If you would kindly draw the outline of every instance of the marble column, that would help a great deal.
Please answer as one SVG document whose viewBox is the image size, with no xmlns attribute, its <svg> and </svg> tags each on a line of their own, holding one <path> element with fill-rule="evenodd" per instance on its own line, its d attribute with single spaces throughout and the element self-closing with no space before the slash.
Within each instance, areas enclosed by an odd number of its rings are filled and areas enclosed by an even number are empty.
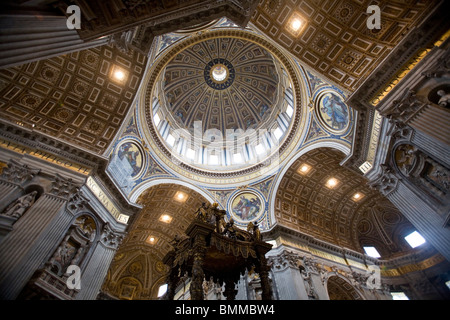
<svg viewBox="0 0 450 320">
<path fill-rule="evenodd" d="M 437 250 L 448 260 L 450 261 L 450 229 L 444 227 L 443 223 L 444 223 L 442 216 L 440 215 L 413 191 L 406 185 L 404 181 L 399 180 L 396 189 L 388 194 L 387 197 L 402 213 L 417 229 L 420 234 Z"/>
<path fill-rule="evenodd" d="M 204 300 L 203 285 L 204 276 L 203 267 L 203 263 L 206 251 L 206 243 L 205 239 L 203 235 L 197 235 L 194 241 L 194 260 L 192 268 L 192 277 L 191 281 L 190 290 L 192 300 Z"/>
<path fill-rule="evenodd" d="M 34 272 L 38 268 L 60 236 L 64 231 L 71 218 L 69 215 L 64 215 L 65 203 L 64 199 L 47 194 L 43 194 L 37 201 L 15 225 L 13 230 L 0 244 L 0 277 L 0 298 L 8 300 L 16 298 Z"/>
</svg>

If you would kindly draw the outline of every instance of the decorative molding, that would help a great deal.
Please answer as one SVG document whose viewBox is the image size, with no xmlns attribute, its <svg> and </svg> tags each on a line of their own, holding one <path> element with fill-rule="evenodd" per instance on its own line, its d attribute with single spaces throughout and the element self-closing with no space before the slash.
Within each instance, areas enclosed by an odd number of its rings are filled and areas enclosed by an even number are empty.
<svg viewBox="0 0 450 320">
<path fill-rule="evenodd" d="M 386 165 L 380 165 L 381 171 L 382 172 L 378 175 L 380 176 L 374 180 L 372 180 L 369 184 L 372 188 L 376 189 L 385 196 L 387 196 L 391 193 L 396 190 L 399 179 L 394 173 L 394 171 L 390 166 Z"/>
<path fill-rule="evenodd" d="M 20 163 L 12 159 L 8 164 L 8 166 L 4 168 L 0 176 L 0 179 L 17 185 L 22 185 L 26 182 L 32 180 L 40 171 L 40 169 L 35 169 L 28 167 L 28 165 Z"/>
<path fill-rule="evenodd" d="M 101 241 L 105 246 L 114 250 L 117 250 L 119 246 L 122 242 L 126 234 L 121 232 L 118 232 L 112 229 L 109 223 L 106 223 L 102 231 L 101 240 Z"/>
<path fill-rule="evenodd" d="M 49 192 L 50 194 L 66 199 L 64 200 L 69 200 L 73 195 L 73 194 L 77 192 L 81 186 L 79 185 L 70 178 L 65 178 L 59 174 L 56 174 L 56 176 L 52 178 L 51 188 Z"/>
</svg>

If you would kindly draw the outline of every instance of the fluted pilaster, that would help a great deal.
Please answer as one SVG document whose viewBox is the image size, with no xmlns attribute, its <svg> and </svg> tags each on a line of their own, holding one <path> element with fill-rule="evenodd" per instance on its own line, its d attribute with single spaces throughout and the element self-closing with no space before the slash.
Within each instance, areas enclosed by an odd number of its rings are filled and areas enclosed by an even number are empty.
<svg viewBox="0 0 450 320">
<path fill-rule="evenodd" d="M 17 221 L 13 229 L 0 245 L 0 255 L 2 258 L 0 261 L 0 297 L 3 299 L 14 299 L 32 275 L 40 266 L 54 246 L 59 240 L 65 229 L 70 222 L 71 214 L 64 214 L 66 199 L 49 194 L 43 194 L 25 214 L 22 218 Z"/>
<path fill-rule="evenodd" d="M 104 245 L 102 242 L 98 242 L 90 260 L 88 264 L 82 274 L 81 279 L 81 290 L 76 297 L 77 300 L 95 300 L 100 290 L 105 278 L 107 274 L 108 269 L 114 256 L 116 252 L 117 248 L 112 247 Z"/>
<path fill-rule="evenodd" d="M 109 42 L 109 37 L 102 38 L 87 42 L 81 40 L 76 30 L 69 30 L 66 24 L 67 19 L 63 16 L 54 16 L 33 14 L 11 15 L 3 17 L 0 21 L 0 69 L 53 57 L 72 52 L 87 49 L 106 44 Z"/>
<path fill-rule="evenodd" d="M 405 185 L 403 181 L 399 181 L 396 191 L 390 193 L 387 197 L 418 230 L 424 237 L 430 243 L 448 260 L 450 261 L 450 230 L 444 227 L 444 222 L 443 217 L 434 210 L 411 190 Z"/>
</svg>

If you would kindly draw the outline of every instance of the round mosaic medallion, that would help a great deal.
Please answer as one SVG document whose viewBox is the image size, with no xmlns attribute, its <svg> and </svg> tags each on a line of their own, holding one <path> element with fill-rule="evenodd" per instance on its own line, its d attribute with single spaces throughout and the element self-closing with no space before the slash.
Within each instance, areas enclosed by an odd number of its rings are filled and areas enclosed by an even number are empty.
<svg viewBox="0 0 450 320">
<path fill-rule="evenodd" d="M 234 220 L 241 223 L 246 223 L 257 220 L 263 213 L 265 209 L 264 202 L 256 193 L 248 191 L 244 191 L 239 193 L 235 195 L 231 201 L 229 211 Z"/>
<path fill-rule="evenodd" d="M 339 96 L 333 92 L 326 92 L 318 99 L 318 105 L 317 109 L 319 118 L 323 124 L 333 131 L 338 132 L 342 132 L 347 129 L 349 124 L 350 112 L 342 97 Z"/>
<path fill-rule="evenodd" d="M 229 87 L 233 82 L 235 78 L 235 71 L 233 66 L 228 60 L 221 58 L 217 58 L 212 60 L 205 66 L 204 73 L 205 82 L 212 88 L 218 90 L 223 90 Z"/>
</svg>

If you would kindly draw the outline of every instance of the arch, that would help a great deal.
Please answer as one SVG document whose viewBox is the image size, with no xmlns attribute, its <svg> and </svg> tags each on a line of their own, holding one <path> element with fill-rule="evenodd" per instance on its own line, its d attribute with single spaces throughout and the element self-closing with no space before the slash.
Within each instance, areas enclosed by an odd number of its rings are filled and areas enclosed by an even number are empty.
<svg viewBox="0 0 450 320">
<path fill-rule="evenodd" d="M 205 202 L 212 201 L 212 197 L 200 187 L 194 186 L 184 181 L 171 178 L 149 180 L 140 186 L 139 191 L 134 193 L 134 199 L 142 206 L 142 210 L 137 215 L 126 236 L 118 248 L 116 255 L 110 267 L 110 279 L 104 283 L 104 293 L 123 299 L 156 299 L 159 285 L 163 283 L 166 269 L 162 259 L 173 246 L 173 237 L 180 236 L 193 220 L 198 209 Z M 135 279 L 128 280 L 123 289 L 117 285 L 121 279 L 130 275 Z M 140 288 L 135 281 L 140 281 Z M 163 218 L 168 216 L 168 220 Z"/>
<path fill-rule="evenodd" d="M 270 219 L 269 221 L 273 222 L 269 229 L 269 230 L 273 228 L 277 223 L 275 216 L 275 200 L 277 193 L 278 189 L 282 179 L 286 173 L 295 162 L 297 160 L 302 156 L 311 151 L 320 148 L 331 148 L 343 152 L 345 156 L 349 155 L 351 151 L 350 147 L 342 144 L 335 141 L 319 141 L 308 146 L 298 151 L 299 152 L 292 156 L 290 160 L 284 165 L 282 170 L 278 174 L 275 179 L 275 182 L 271 191 L 268 201 L 270 205 L 269 208 L 269 215 Z"/>
<path fill-rule="evenodd" d="M 212 203 L 214 200 L 213 196 L 203 189 L 193 184 L 180 179 L 172 178 L 158 178 L 156 179 L 148 180 L 137 186 L 130 194 L 130 201 L 135 203 L 141 194 L 146 190 L 154 186 L 162 184 L 175 184 L 179 185 L 184 186 L 202 195 L 206 199 Z"/>
<path fill-rule="evenodd" d="M 327 278 L 325 285 L 326 292 L 328 296 L 329 300 L 365 300 L 365 299 L 361 292 L 352 285 L 349 280 L 342 276 L 338 274 L 333 272 Z"/>
<path fill-rule="evenodd" d="M 29 184 L 25 187 L 23 195 L 24 194 L 27 194 L 31 192 L 36 191 L 37 193 L 35 199 L 35 201 L 37 201 L 41 195 L 45 193 L 44 187 L 38 184 Z"/>
</svg>

